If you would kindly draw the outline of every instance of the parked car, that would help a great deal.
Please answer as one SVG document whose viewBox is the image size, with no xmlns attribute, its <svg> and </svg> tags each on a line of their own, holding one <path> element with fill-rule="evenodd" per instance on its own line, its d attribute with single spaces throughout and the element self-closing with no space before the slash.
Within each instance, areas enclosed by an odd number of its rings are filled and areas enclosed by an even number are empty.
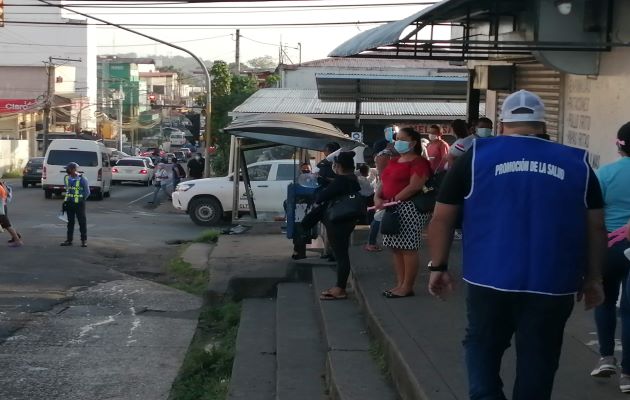
<svg viewBox="0 0 630 400">
<path fill-rule="evenodd" d="M 173 151 L 174 157 L 176 157 L 178 162 L 183 162 L 187 161 L 187 156 L 186 158 L 185 152 L 181 151 Z"/>
<path fill-rule="evenodd" d="M 112 183 L 116 184 L 124 182 L 138 182 L 148 186 L 150 185 L 153 179 L 154 169 L 150 167 L 148 160 L 142 157 L 127 157 L 119 161 L 116 166 L 112 168 Z"/>
<path fill-rule="evenodd" d="M 29 159 L 23 171 L 22 181 L 22 185 L 25 189 L 31 185 L 35 186 L 42 183 L 42 173 L 43 169 L 44 157 L 36 157 Z"/>
<path fill-rule="evenodd" d="M 108 149 L 111 150 L 110 157 L 110 161 L 114 164 L 119 161 L 119 160 L 130 156 L 130 155 L 124 152 L 111 148 Z"/>
<path fill-rule="evenodd" d="M 112 175 L 108 149 L 101 142 L 78 139 L 55 139 L 50 144 L 46 153 L 42 174 L 42 182 L 45 198 L 50 199 L 54 193 L 59 195 L 65 191 L 65 166 L 71 162 L 79 164 L 79 172 L 86 177 L 90 185 L 91 197 L 100 200 L 110 195 Z"/>
<path fill-rule="evenodd" d="M 166 153 L 165 154 L 164 150 L 154 147 L 150 147 L 140 153 L 140 156 L 146 156 L 150 157 L 154 156 L 154 153 L 159 153 L 159 157 L 164 157 Z"/>
<path fill-rule="evenodd" d="M 187 181 L 180 183 L 172 195 L 172 203 L 176 209 L 186 211 L 194 223 L 205 226 L 218 224 L 224 215 L 232 211 L 233 201 L 233 176 L 201 179 Z M 251 186 L 257 211 L 284 214 L 283 204 L 286 198 L 288 185 L 293 181 L 297 167 L 293 160 L 270 160 L 253 163 L 248 166 L 248 172 L 251 182 Z M 243 182 L 241 182 L 240 189 L 239 210 L 246 212 L 249 208 Z"/>
<path fill-rule="evenodd" d="M 183 147 L 179 150 L 182 151 L 184 154 L 186 159 L 190 159 L 192 157 L 192 153 L 191 149 L 186 147 Z"/>
</svg>

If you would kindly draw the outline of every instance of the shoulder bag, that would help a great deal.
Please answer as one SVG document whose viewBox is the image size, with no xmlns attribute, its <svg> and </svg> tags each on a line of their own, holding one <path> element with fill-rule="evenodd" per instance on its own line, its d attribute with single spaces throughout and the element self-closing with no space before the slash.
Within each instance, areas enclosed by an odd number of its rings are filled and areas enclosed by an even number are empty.
<svg viewBox="0 0 630 400">
<path fill-rule="evenodd" d="M 347 221 L 349 220 L 358 219 L 364 216 L 367 212 L 367 208 L 363 198 L 358 192 L 351 194 L 340 196 L 331 202 L 327 208 L 326 213 L 326 218 L 331 222 Z"/>
<path fill-rule="evenodd" d="M 415 195 L 410 199 L 414 204 L 418 212 L 423 214 L 426 213 L 432 213 L 436 203 L 440 185 L 446 173 L 447 172 L 441 172 L 431 176 L 427 181 L 420 192 Z"/>
<path fill-rule="evenodd" d="M 398 210 L 398 206 L 391 206 L 386 208 L 385 209 L 381 221 L 380 228 L 380 232 L 385 235 L 396 235 L 400 233 L 401 228 L 400 219 L 400 215 Z"/>
</svg>

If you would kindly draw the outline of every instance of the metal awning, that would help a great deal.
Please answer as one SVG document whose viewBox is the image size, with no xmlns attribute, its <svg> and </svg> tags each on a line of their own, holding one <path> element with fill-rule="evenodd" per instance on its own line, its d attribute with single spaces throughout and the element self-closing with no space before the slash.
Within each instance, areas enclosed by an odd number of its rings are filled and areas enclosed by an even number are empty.
<svg viewBox="0 0 630 400">
<path fill-rule="evenodd" d="M 531 56 L 532 52 L 542 51 L 565 52 L 595 52 L 608 51 L 610 47 L 625 45 L 621 43 L 608 43 L 606 35 L 611 28 L 607 18 L 611 10 L 604 1 L 598 2 L 582 0 L 573 0 L 573 11 L 568 15 L 560 15 L 553 1 L 543 2 L 536 0 L 443 0 L 402 20 L 389 23 L 361 33 L 337 47 L 328 55 L 332 57 L 362 56 L 367 57 L 457 60 L 483 60 L 499 56 Z M 442 27 L 450 28 L 450 39 L 441 39 L 445 34 L 435 34 Z"/>
<path fill-rule="evenodd" d="M 323 101 L 403 101 L 436 100 L 461 101 L 466 100 L 467 84 L 468 80 L 467 76 L 409 76 L 387 75 L 339 74 L 316 74 L 316 80 L 319 99 Z"/>
<path fill-rule="evenodd" d="M 312 118 L 299 115 L 281 114 L 258 114 L 239 118 L 224 128 L 224 132 L 234 136 L 272 143 L 294 146 L 294 147 L 320 151 L 328 142 L 337 142 L 342 148 L 355 148 L 364 144 L 353 140 L 339 129 L 328 123 Z"/>
</svg>

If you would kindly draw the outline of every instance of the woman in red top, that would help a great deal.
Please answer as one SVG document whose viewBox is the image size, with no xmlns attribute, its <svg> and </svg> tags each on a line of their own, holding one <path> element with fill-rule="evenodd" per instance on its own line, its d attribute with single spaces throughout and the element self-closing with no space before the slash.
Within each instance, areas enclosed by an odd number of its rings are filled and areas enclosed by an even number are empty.
<svg viewBox="0 0 630 400">
<path fill-rule="evenodd" d="M 394 257 L 394 266 L 397 282 L 397 286 L 382 293 L 389 298 L 395 298 L 406 297 L 415 295 L 413 289 L 419 266 L 419 256 L 418 251 L 420 247 L 422 222 L 422 216 L 410 199 L 421 191 L 431 174 L 430 163 L 425 158 L 421 157 L 422 151 L 420 134 L 411 128 L 403 128 L 398 131 L 395 143 L 395 148 L 400 155 L 391 159 L 381 176 L 382 184 L 375 195 L 375 206 L 380 209 L 384 203 L 392 201 L 401 201 L 397 206 L 400 219 L 400 232 L 395 235 L 383 235 L 384 246 L 392 249 Z"/>
</svg>

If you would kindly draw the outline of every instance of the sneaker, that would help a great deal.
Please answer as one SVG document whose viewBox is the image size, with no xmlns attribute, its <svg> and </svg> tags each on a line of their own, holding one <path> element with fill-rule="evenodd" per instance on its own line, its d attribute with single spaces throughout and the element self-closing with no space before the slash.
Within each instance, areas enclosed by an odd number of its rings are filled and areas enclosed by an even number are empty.
<svg viewBox="0 0 630 400">
<path fill-rule="evenodd" d="M 86 241 L 82 241 L 81 246 L 81 247 L 86 248 L 87 246 L 87 245 Z"/>
<path fill-rule="evenodd" d="M 21 247 L 23 244 L 24 243 L 20 240 L 16 241 L 14 241 L 8 244 L 8 247 L 17 248 L 17 247 Z"/>
<path fill-rule="evenodd" d="M 630 375 L 622 374 L 621 375 L 619 381 L 619 387 L 621 392 L 624 393 L 630 393 Z"/>
<path fill-rule="evenodd" d="M 72 246 L 72 242 L 70 241 L 67 241 L 63 242 L 59 245 L 63 247 Z"/>
<path fill-rule="evenodd" d="M 591 376 L 596 377 L 609 377 L 617 373 L 617 361 L 615 357 L 611 356 L 601 357 L 596 366 L 591 373 Z M 628 377 L 628 382 L 629 386 L 628 388 L 630 391 L 630 377 Z"/>
</svg>

